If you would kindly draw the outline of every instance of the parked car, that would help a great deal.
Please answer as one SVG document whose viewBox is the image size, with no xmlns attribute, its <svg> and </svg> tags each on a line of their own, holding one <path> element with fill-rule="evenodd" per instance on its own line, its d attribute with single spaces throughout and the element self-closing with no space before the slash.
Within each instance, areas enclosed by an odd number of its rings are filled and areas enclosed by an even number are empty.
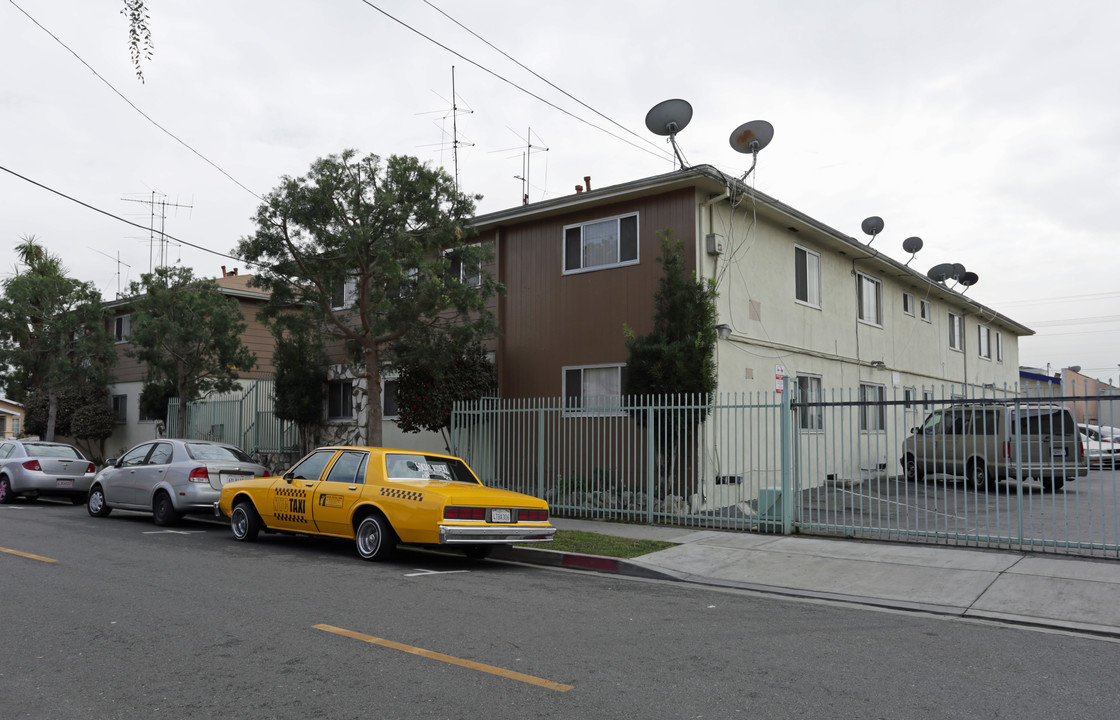
<svg viewBox="0 0 1120 720">
<path fill-rule="evenodd" d="M 461 547 L 469 557 L 484 558 L 495 544 L 551 541 L 555 533 L 545 501 L 529 495 L 485 486 L 463 460 L 449 455 L 383 448 L 342 446 L 320 448 L 307 455 L 282 476 L 235 481 L 224 485 L 214 513 L 229 518 L 235 539 L 252 542 L 261 530 L 332 536 L 354 540 L 359 555 L 365 560 L 381 560 L 390 555 L 398 543 Z"/>
<path fill-rule="evenodd" d="M 160 439 L 138 444 L 118 458 L 109 460 L 106 467 L 93 479 L 88 492 L 87 511 L 93 517 L 106 517 L 115 508 L 152 512 L 154 523 L 161 526 L 172 524 L 188 513 L 211 513 L 224 485 L 234 480 L 267 475 L 267 469 L 254 461 L 242 450 L 230 444 L 188 439 Z"/>
<path fill-rule="evenodd" d="M 76 448 L 68 444 L 33 440 L 6 440 L 0 443 L 0 503 L 10 503 L 19 495 L 34 499 L 40 496 L 68 496 L 74 504 L 82 504 L 96 472 L 95 466 Z"/>
<path fill-rule="evenodd" d="M 1078 426 L 1081 433 L 1088 463 L 1091 467 L 1100 468 L 1116 468 L 1116 456 L 1120 454 L 1120 431 L 1113 427 L 1084 424 Z"/>
<path fill-rule="evenodd" d="M 1061 489 L 1067 480 L 1087 475 L 1088 469 L 1079 431 L 1071 413 L 1062 406 L 1042 403 L 988 401 L 950 405 L 935 411 L 903 442 L 901 462 L 910 481 L 920 481 L 925 475 L 942 474 L 967 477 L 978 488 L 994 488 L 998 482 L 1006 479 L 1029 478 L 1041 483 L 1046 490 Z"/>
</svg>

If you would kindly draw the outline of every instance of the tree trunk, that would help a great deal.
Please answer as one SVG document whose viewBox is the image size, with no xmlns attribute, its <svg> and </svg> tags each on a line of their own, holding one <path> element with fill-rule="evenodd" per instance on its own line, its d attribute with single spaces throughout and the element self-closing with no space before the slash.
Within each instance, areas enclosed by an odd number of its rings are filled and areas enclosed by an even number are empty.
<svg viewBox="0 0 1120 720">
<path fill-rule="evenodd" d="M 44 440 L 50 443 L 54 441 L 57 412 L 57 392 L 52 388 L 48 390 L 48 414 L 47 423 Z"/>
<path fill-rule="evenodd" d="M 366 441 L 368 445 L 377 447 L 383 445 L 382 422 L 381 383 L 380 372 L 379 353 L 376 347 L 365 347 L 363 352 L 365 377 L 367 390 L 366 415 L 367 437 Z"/>
<path fill-rule="evenodd" d="M 186 384 L 184 380 L 180 379 L 177 383 L 177 390 L 179 394 L 179 405 L 177 411 L 177 415 L 178 425 L 176 437 L 181 438 L 188 438 L 187 415 Z"/>
</svg>

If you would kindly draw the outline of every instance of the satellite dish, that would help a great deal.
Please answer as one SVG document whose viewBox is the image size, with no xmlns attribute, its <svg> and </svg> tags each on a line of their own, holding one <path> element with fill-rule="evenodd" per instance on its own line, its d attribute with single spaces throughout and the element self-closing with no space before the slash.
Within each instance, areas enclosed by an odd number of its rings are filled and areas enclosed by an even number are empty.
<svg viewBox="0 0 1120 720">
<path fill-rule="evenodd" d="M 970 287 L 978 282 L 978 275 L 974 272 L 968 271 L 970 272 L 965 272 L 958 278 L 961 285 L 965 287 Z"/>
<path fill-rule="evenodd" d="M 947 263 L 943 263 L 935 266 L 927 272 L 927 277 L 935 282 L 941 283 L 953 276 L 954 269 L 952 264 Z"/>
<path fill-rule="evenodd" d="M 1082 368 L 1078 365 L 1074 365 L 1067 368 L 1074 373 L 1079 373 Z"/>
<path fill-rule="evenodd" d="M 912 236 L 903 241 L 903 247 L 904 251 L 911 254 L 915 254 L 923 248 L 923 242 L 920 237 Z"/>
<path fill-rule="evenodd" d="M 872 243 L 877 235 L 883 230 L 885 225 L 883 219 L 877 216 L 871 216 L 862 221 L 861 228 L 865 234 L 871 236 L 871 240 L 869 240 L 868 245 Z"/>
<path fill-rule="evenodd" d="M 754 120 L 741 125 L 733 131 L 729 139 L 730 146 L 738 152 L 746 154 L 756 153 L 767 146 L 773 138 L 774 129 L 771 123 L 763 120 Z"/>
<path fill-rule="evenodd" d="M 964 265 L 960 263 L 952 263 L 952 273 L 949 277 L 958 281 L 966 274 L 966 269 Z"/>
<path fill-rule="evenodd" d="M 676 134 L 687 126 L 691 119 L 693 113 L 692 106 L 687 101 L 680 99 L 671 99 L 659 103 L 649 110 L 646 116 L 645 121 L 647 128 L 655 134 L 668 137 L 682 169 L 686 164 L 680 152 L 675 139 Z"/>
</svg>

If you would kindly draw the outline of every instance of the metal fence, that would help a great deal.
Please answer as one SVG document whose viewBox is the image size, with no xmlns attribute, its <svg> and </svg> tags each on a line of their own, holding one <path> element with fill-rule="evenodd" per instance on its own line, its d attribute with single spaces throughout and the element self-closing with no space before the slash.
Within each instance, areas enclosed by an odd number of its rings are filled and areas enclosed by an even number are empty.
<svg viewBox="0 0 1120 720">
<path fill-rule="evenodd" d="M 273 412 L 273 380 L 271 376 L 263 376 L 255 379 L 244 381 L 244 388 L 238 392 L 188 403 L 186 426 L 180 430 L 178 426 L 179 398 L 172 398 L 169 403 L 167 432 L 169 436 L 211 440 L 231 443 L 256 456 L 276 455 L 287 456 L 298 450 L 298 430 L 294 423 L 280 420 Z"/>
<path fill-rule="evenodd" d="M 783 392 L 715 397 L 628 398 L 611 404 L 575 406 L 561 398 L 522 400 L 491 399 L 457 406 L 452 419 L 453 451 L 468 460 L 485 482 L 546 498 L 556 515 L 760 532 L 796 532 L 1120 557 L 1120 501 L 1113 462 L 1098 459 L 1101 447 L 1086 443 L 1074 427 L 1074 446 L 1058 442 L 1057 423 L 1089 418 L 1109 427 L 1120 423 L 1110 411 L 1120 397 L 1020 398 L 1014 389 L 986 389 L 966 397 L 957 387 L 915 388 L 867 393 L 861 389 L 806 392 L 797 397 L 798 383 L 787 381 Z M 1066 420 L 1049 419 L 1054 406 Z M 912 456 L 909 479 L 903 460 Z"/>
</svg>

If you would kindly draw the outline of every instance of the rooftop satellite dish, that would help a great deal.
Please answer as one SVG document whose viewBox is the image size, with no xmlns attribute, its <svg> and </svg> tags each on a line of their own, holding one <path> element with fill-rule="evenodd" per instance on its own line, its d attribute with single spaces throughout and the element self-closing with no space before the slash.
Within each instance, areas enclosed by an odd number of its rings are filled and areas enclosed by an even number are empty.
<svg viewBox="0 0 1120 720">
<path fill-rule="evenodd" d="M 943 263 L 935 266 L 927 272 L 927 277 L 935 282 L 941 283 L 953 276 L 953 265 L 949 263 Z"/>
<path fill-rule="evenodd" d="M 967 289 L 978 282 L 978 275 L 974 272 L 968 271 L 970 272 L 964 272 L 959 279 L 960 284 Z"/>
<path fill-rule="evenodd" d="M 916 253 L 922 249 L 924 243 L 920 237 L 912 236 L 903 241 L 903 247 L 904 251 L 910 253 L 912 258 L 906 262 L 907 267 L 914 258 Z"/>
<path fill-rule="evenodd" d="M 949 278 L 959 281 L 966 273 L 966 269 L 964 265 L 960 263 L 952 263 L 952 273 Z"/>
<path fill-rule="evenodd" d="M 861 227 L 862 231 L 871 237 L 868 243 L 870 245 L 878 234 L 881 233 L 885 226 L 884 220 L 877 216 L 872 216 L 863 220 Z"/>
<path fill-rule="evenodd" d="M 764 120 L 754 120 L 741 125 L 733 131 L 729 139 L 730 146 L 738 152 L 746 154 L 754 154 L 767 146 L 773 140 L 774 130 L 772 124 Z"/>
<path fill-rule="evenodd" d="M 681 167 L 685 168 L 685 163 L 675 141 L 675 135 L 686 127 L 691 120 L 693 112 L 691 104 L 682 99 L 670 99 L 659 103 L 649 110 L 645 119 L 646 126 L 652 133 L 663 136 L 668 136 Z"/>
</svg>

